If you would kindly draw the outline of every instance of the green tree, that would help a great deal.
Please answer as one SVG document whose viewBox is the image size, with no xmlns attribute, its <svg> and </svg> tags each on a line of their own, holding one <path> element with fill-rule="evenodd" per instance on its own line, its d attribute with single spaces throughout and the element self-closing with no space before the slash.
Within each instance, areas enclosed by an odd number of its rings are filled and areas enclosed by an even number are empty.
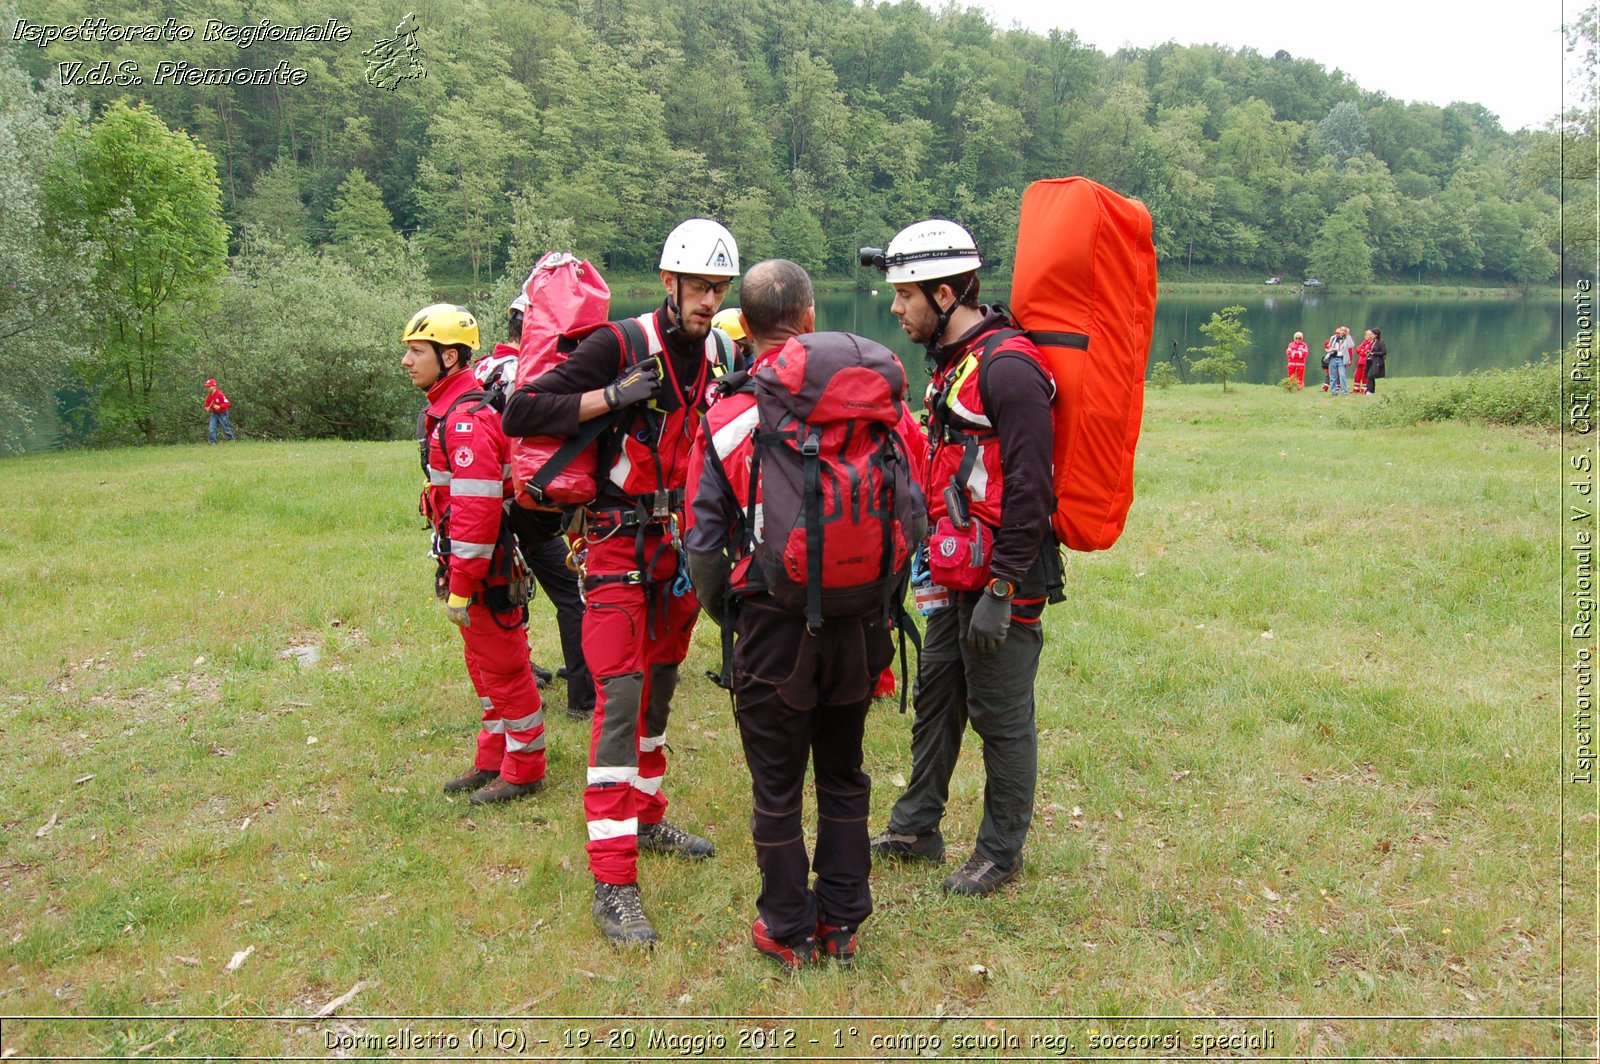
<svg viewBox="0 0 1600 1064">
<path fill-rule="evenodd" d="M 1198 353 L 1204 357 L 1187 359 L 1191 369 L 1200 374 L 1221 381 L 1223 393 L 1227 391 L 1227 380 L 1243 372 L 1247 364 L 1239 357 L 1251 344 L 1251 330 L 1242 323 L 1245 307 L 1235 305 L 1213 312 L 1210 321 L 1199 326 L 1200 331 L 1212 340 L 1211 344 L 1187 349 L 1192 353 Z"/>
<path fill-rule="evenodd" d="M 471 95 L 451 98 L 428 127 L 428 150 L 419 167 L 416 197 L 422 215 L 424 244 L 436 259 L 469 265 L 475 288 L 485 272 L 492 270 L 510 215 L 508 193 L 520 171 L 521 143 L 510 129 L 535 126 L 536 120 L 524 89 L 507 79 L 473 85 Z"/>
<path fill-rule="evenodd" d="M 73 354 L 78 353 L 79 328 L 84 320 L 93 272 L 93 244 L 84 241 L 81 226 L 52 219 L 45 202 L 52 143 L 69 110 L 63 94 L 48 87 L 36 88 L 15 63 L 9 50 L 0 56 L 0 201 L 5 203 L 5 224 L 0 227 L 0 276 L 5 277 L 5 298 L 0 300 L 0 437 L 0 454 L 26 447 L 35 428 L 48 432 L 49 424 L 35 425 L 35 416 L 44 414 Z"/>
<path fill-rule="evenodd" d="M 379 190 L 360 169 L 352 169 L 337 188 L 332 209 L 327 217 L 333 244 L 349 255 L 360 256 L 374 251 L 390 255 L 400 250 L 402 241 L 393 228 L 393 220 Z"/>
<path fill-rule="evenodd" d="M 308 241 L 308 225 L 307 212 L 302 198 L 299 168 L 292 158 L 282 157 L 256 179 L 249 194 L 240 206 L 240 221 L 275 241 L 293 247 L 305 246 Z"/>
<path fill-rule="evenodd" d="M 1364 194 L 1350 198 L 1329 216 L 1323 225 L 1319 237 L 1308 258 L 1309 269 L 1328 285 L 1360 283 L 1371 278 L 1372 253 L 1368 241 L 1367 219 L 1371 203 Z"/>
<path fill-rule="evenodd" d="M 1317 126 L 1318 139 L 1324 151 L 1341 162 L 1364 151 L 1369 139 L 1369 130 L 1365 119 L 1354 102 L 1347 101 L 1337 104 Z"/>
<path fill-rule="evenodd" d="M 101 424 L 111 438 L 130 432 L 152 444 L 158 436 L 155 396 L 173 387 L 166 370 L 184 348 L 197 312 L 211 300 L 226 266 L 227 228 L 222 220 L 215 158 L 187 134 L 167 128 L 148 106 L 129 107 L 118 101 L 88 130 L 72 127 L 64 135 L 51 196 L 57 216 L 80 223 L 87 238 L 96 243 L 95 289 L 104 301 L 105 323 L 88 362 L 89 378 L 99 389 Z"/>
</svg>

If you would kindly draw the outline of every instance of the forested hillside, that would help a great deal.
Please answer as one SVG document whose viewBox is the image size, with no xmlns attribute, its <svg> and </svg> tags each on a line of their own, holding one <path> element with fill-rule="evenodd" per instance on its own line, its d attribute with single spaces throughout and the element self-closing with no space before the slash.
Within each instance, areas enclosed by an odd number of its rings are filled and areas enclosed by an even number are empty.
<svg viewBox="0 0 1600 1064">
<path fill-rule="evenodd" d="M 228 233 L 227 279 L 196 284 L 184 319 L 218 343 L 244 342 L 238 320 L 273 316 L 238 290 L 241 277 L 282 274 L 323 293 L 331 284 L 393 290 L 396 280 L 486 288 L 524 270 L 534 250 L 560 243 L 624 273 L 653 268 L 661 237 L 681 217 L 705 213 L 729 224 L 749 261 L 781 253 L 820 273 L 851 274 L 857 245 L 882 242 L 910 219 L 944 214 L 967 224 L 1003 275 L 1010 255 L 1020 191 L 1035 178 L 1084 173 L 1150 205 L 1161 259 L 1243 276 L 1313 273 L 1332 284 L 1385 277 L 1531 285 L 1554 277 L 1560 263 L 1558 132 L 1509 134 L 1477 103 L 1407 104 L 1363 89 L 1318 58 L 1176 43 L 1107 55 L 1062 32 L 1045 36 L 997 28 L 979 11 L 845 0 L 475 0 L 391 5 L 349 0 L 307 12 L 300 4 L 178 0 L 105 10 L 84 0 L 18 3 L 0 62 L 21 65 L 35 85 L 4 94 L 8 122 L 62 129 L 62 145 L 90 135 L 116 100 L 181 132 L 214 161 L 216 201 Z M 41 207 L 39 234 L 95 231 L 82 195 L 61 193 L 66 146 L 41 154 L 4 161 Z M 382 87 L 369 83 L 367 55 L 412 10 L 417 76 Z M 393 418 L 307 412 L 310 396 L 285 408 L 288 434 L 366 434 L 388 430 Z M 167 28 L 161 40 L 117 39 L 107 30 L 44 42 L 39 27 L 85 27 L 84 19 Z M 149 407 L 160 373 L 135 403 L 133 435 L 157 439 Z M 329 18 L 346 39 L 281 40 L 283 27 L 326 26 Z M 88 358 L 103 350 L 103 336 L 60 341 Z M 228 84 L 240 69 L 259 71 L 274 84 Z M 82 278 L 83 263 L 66 263 L 61 276 Z M 184 347 L 168 330 L 150 341 Z M 104 395 L 103 373 L 84 388 Z"/>
</svg>

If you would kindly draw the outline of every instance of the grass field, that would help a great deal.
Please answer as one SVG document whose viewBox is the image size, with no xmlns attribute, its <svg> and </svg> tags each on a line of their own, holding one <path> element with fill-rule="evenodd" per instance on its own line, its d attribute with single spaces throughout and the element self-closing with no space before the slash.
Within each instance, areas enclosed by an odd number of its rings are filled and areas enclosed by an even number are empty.
<svg viewBox="0 0 1600 1064">
<path fill-rule="evenodd" d="M 642 895 L 663 939 L 652 955 L 613 952 L 591 926 L 581 801 L 588 731 L 556 711 L 549 716 L 550 788 L 533 800 L 485 811 L 443 797 L 438 785 L 467 765 L 477 717 L 455 634 L 430 594 L 414 444 L 254 444 L 53 454 L 5 460 L 0 778 L 0 1029 L 8 1056 L 427 1056 L 543 1056 L 859 1058 L 1217 1056 L 1594 1056 L 1595 1006 L 1595 794 L 1562 789 L 1561 444 L 1552 433 L 1452 424 L 1389 429 L 1343 427 L 1333 413 L 1366 400 L 1208 384 L 1149 393 L 1133 515 L 1115 550 L 1068 559 L 1069 602 L 1050 609 L 1038 697 L 1041 773 L 1026 873 L 997 898 L 952 900 L 937 889 L 946 868 L 880 866 L 857 969 L 780 975 L 748 947 L 757 881 L 748 829 L 748 783 L 727 698 L 702 677 L 717 656 L 714 626 L 700 624 L 669 733 L 672 817 L 718 843 L 713 862 L 642 859 Z M 909 722 L 886 700 L 868 719 L 876 830 L 909 771 Z M 982 767 L 971 735 L 944 831 L 958 860 L 970 847 L 981 803 Z M 557 663 L 555 628 L 541 599 L 532 634 L 537 661 Z M 312 1014 L 360 982 L 368 985 L 334 1017 Z"/>
</svg>

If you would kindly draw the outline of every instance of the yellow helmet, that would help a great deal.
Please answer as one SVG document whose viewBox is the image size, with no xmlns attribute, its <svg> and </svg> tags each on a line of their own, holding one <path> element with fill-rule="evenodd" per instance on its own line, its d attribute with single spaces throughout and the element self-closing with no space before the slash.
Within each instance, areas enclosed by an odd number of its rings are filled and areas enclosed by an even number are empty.
<svg viewBox="0 0 1600 1064">
<path fill-rule="evenodd" d="M 479 327 L 474 316 L 464 307 L 451 304 L 433 304 L 420 309 L 409 321 L 402 336 L 402 342 L 417 340 L 433 341 L 443 346 L 464 345 L 474 351 L 478 350 L 480 343 Z"/>
<path fill-rule="evenodd" d="M 712 318 L 712 326 L 724 332 L 735 342 L 740 342 L 746 339 L 747 335 L 740 321 L 740 311 L 738 307 L 722 309 Z"/>
</svg>

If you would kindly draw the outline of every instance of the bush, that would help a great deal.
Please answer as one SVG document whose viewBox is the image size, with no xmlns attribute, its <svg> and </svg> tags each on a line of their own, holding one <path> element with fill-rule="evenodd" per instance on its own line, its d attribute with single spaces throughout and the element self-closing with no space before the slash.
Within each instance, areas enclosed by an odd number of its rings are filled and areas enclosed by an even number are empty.
<svg viewBox="0 0 1600 1064">
<path fill-rule="evenodd" d="M 252 438 L 394 439 L 410 435 L 421 397 L 400 366 L 402 327 L 418 307 L 433 301 L 418 258 L 403 251 L 375 252 L 368 259 L 353 264 L 337 253 L 259 244 L 245 248 L 225 282 L 217 310 L 203 321 L 203 342 L 189 358 L 184 386 L 216 376 L 235 403 L 234 427 Z M 196 394 L 183 394 L 169 421 L 179 439 L 195 439 L 204 425 Z"/>
<path fill-rule="evenodd" d="M 1353 426 L 1403 426 L 1426 422 L 1457 420 L 1502 425 L 1534 425 L 1557 431 L 1562 421 L 1561 397 L 1563 377 L 1561 364 L 1546 353 L 1539 362 L 1512 369 L 1483 371 L 1442 383 L 1439 387 L 1423 393 L 1395 393 L 1383 396 L 1377 405 L 1341 418 L 1341 422 Z"/>
<path fill-rule="evenodd" d="M 1160 362 L 1153 369 L 1148 382 L 1158 388 L 1164 390 L 1179 382 L 1179 378 L 1173 366 L 1167 362 Z"/>
</svg>

